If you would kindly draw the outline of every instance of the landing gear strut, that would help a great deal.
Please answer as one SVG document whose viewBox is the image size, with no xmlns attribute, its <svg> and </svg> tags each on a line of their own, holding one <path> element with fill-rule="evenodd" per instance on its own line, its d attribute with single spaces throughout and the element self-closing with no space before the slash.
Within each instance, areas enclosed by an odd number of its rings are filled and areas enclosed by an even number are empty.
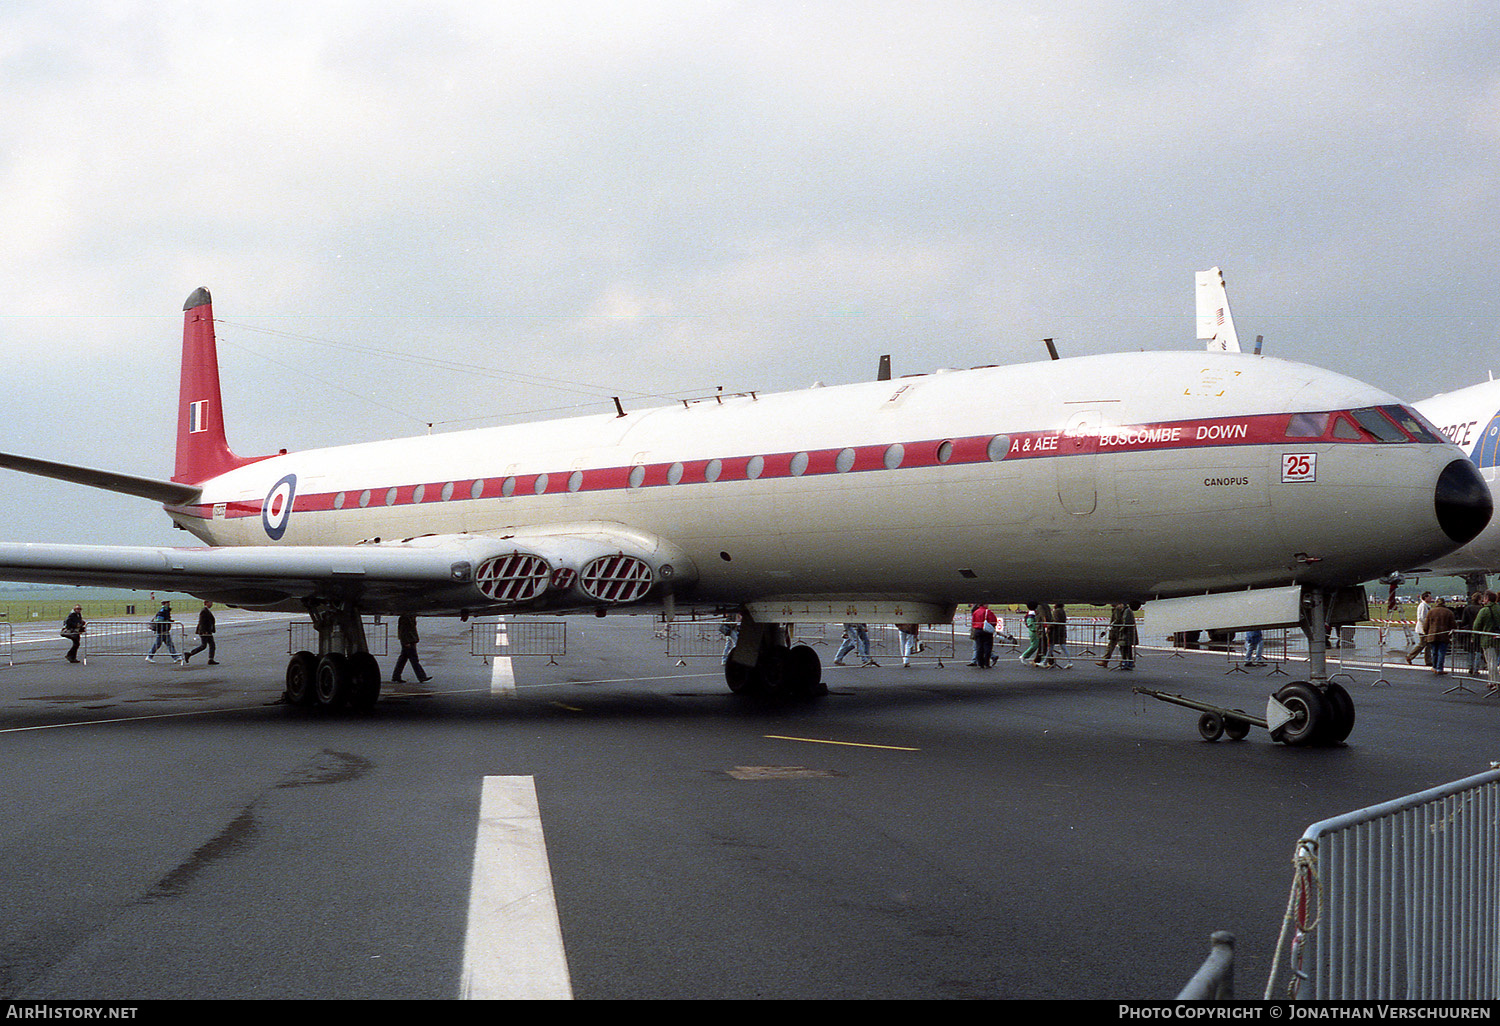
<svg viewBox="0 0 1500 1026">
<path fill-rule="evenodd" d="M 286 699 L 290 704 L 335 710 L 347 707 L 362 711 L 372 708 L 378 699 L 381 681 L 380 667 L 374 656 L 370 654 L 358 609 L 350 603 L 327 603 L 309 599 L 307 607 L 318 635 L 318 653 L 299 651 L 290 658 L 286 672 Z"/>
<path fill-rule="evenodd" d="M 1137 687 L 1135 692 L 1199 711 L 1198 731 L 1204 740 L 1215 741 L 1226 735 L 1233 740 L 1244 739 L 1252 725 L 1268 729 L 1272 740 L 1294 747 L 1338 745 L 1349 736 L 1356 720 L 1353 699 L 1342 685 L 1328 680 L 1326 623 L 1351 623 L 1367 617 L 1367 601 L 1361 588 L 1327 592 L 1308 587 L 1302 591 L 1302 626 L 1309 640 L 1309 680 L 1289 682 L 1268 698 L 1266 719 L 1252 716 L 1239 709 L 1229 709 L 1167 693 Z"/>
<path fill-rule="evenodd" d="M 778 623 L 758 623 L 746 615 L 741 618 L 737 642 L 725 664 L 726 681 L 732 693 L 748 695 L 783 695 L 791 697 L 817 697 L 828 693 L 821 677 L 821 662 L 816 652 L 807 645 L 790 645 L 786 626 Z"/>
<path fill-rule="evenodd" d="M 1352 731 L 1355 721 L 1355 710 L 1352 698 L 1343 686 L 1328 679 L 1326 653 L 1330 603 L 1356 602 L 1363 608 L 1365 597 L 1362 589 L 1357 589 L 1357 600 L 1351 596 L 1348 589 L 1332 593 L 1309 587 L 1303 593 L 1304 618 L 1303 627 L 1309 641 L 1309 680 L 1292 682 L 1279 689 L 1271 698 L 1287 712 L 1289 718 L 1271 728 L 1271 739 L 1291 746 L 1334 745 L 1342 743 Z M 1344 611 L 1333 622 L 1351 622 L 1363 617 Z"/>
</svg>

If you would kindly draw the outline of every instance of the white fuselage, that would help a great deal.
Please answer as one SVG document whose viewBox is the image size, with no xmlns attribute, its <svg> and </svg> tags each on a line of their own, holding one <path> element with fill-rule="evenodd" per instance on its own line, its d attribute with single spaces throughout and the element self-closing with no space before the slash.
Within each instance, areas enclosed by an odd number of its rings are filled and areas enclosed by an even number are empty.
<svg viewBox="0 0 1500 1026">
<path fill-rule="evenodd" d="M 213 545 L 332 545 L 453 534 L 497 536 L 558 524 L 616 524 L 664 539 L 690 559 L 694 585 L 677 602 L 708 606 L 844 595 L 901 596 L 935 602 L 1140 599 L 1254 585 L 1360 582 L 1454 548 L 1433 515 L 1433 489 L 1441 471 L 1462 454 L 1449 445 L 1287 436 L 1288 414 L 1395 405 L 1399 400 L 1348 378 L 1281 360 L 1235 353 L 1160 352 L 1113 355 L 954 372 L 761 396 L 728 396 L 640 411 L 311 450 L 256 461 L 205 483 L 200 503 L 168 510 L 180 524 Z"/>
<path fill-rule="evenodd" d="M 1438 428 L 1441 433 L 1465 452 L 1476 466 L 1495 497 L 1500 475 L 1497 471 L 1500 460 L 1500 381 L 1491 380 L 1411 404 Z M 1459 550 L 1429 563 L 1431 569 L 1450 574 L 1488 573 L 1500 570 L 1500 517 L 1492 520 L 1479 536 Z"/>
</svg>

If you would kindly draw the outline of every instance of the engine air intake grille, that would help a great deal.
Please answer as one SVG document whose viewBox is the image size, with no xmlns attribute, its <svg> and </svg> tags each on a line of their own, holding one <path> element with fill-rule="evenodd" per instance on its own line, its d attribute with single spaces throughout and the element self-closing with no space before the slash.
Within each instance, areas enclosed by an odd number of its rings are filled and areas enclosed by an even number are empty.
<svg viewBox="0 0 1500 1026">
<path fill-rule="evenodd" d="M 580 573 L 580 585 L 585 594 L 597 600 L 612 603 L 623 603 L 637 601 L 646 595 L 653 583 L 653 575 L 650 565 L 638 558 L 621 554 L 599 557 L 585 565 Z"/>
<path fill-rule="evenodd" d="M 488 559 L 479 565 L 474 582 L 487 597 L 500 602 L 523 602 L 536 598 L 545 590 L 551 571 L 549 564 L 537 555 L 515 552 Z"/>
</svg>

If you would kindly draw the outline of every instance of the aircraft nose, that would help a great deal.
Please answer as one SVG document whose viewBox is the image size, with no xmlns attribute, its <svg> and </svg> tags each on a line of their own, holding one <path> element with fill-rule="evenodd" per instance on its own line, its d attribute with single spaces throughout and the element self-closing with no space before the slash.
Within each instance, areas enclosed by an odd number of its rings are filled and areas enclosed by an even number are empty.
<svg viewBox="0 0 1500 1026">
<path fill-rule="evenodd" d="M 1440 475 L 1435 492 L 1435 508 L 1439 524 L 1450 539 L 1461 545 L 1466 544 L 1478 535 L 1488 523 L 1493 513 L 1493 502 L 1488 487 L 1474 464 L 1467 460 L 1460 459 L 1450 462 Z"/>
</svg>

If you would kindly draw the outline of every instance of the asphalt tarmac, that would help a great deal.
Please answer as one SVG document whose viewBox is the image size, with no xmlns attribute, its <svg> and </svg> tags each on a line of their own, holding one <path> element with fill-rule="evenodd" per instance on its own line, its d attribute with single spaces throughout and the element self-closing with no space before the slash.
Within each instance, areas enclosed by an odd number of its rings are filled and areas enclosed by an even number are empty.
<svg viewBox="0 0 1500 1026">
<path fill-rule="evenodd" d="M 1080 656 L 1071 670 L 1035 670 L 1004 652 L 996 669 L 966 668 L 967 654 L 905 670 L 889 655 L 878 668 L 838 667 L 820 646 L 830 695 L 813 703 L 775 704 L 730 695 L 716 657 L 671 657 L 648 616 L 569 619 L 566 656 L 516 658 L 506 672 L 470 653 L 468 627 L 451 620 L 421 620 L 427 684 L 391 685 L 372 714 L 325 715 L 279 702 L 288 645 L 286 619 L 222 616 L 218 665 L 181 668 L 120 654 L 69 666 L 55 628 L 16 629 L 9 667 L 0 652 L 0 753 L 7 785 L 0 797 L 0 996 L 13 1000 L 219 998 L 451 999 L 467 993 L 595 999 L 896 998 L 1171 999 L 1205 958 L 1213 930 L 1235 934 L 1237 994 L 1258 999 L 1269 971 L 1290 888 L 1293 844 L 1309 823 L 1486 770 L 1500 755 L 1500 702 L 1414 666 L 1349 682 L 1359 719 L 1345 746 L 1289 750 L 1256 728 L 1245 741 L 1202 741 L 1194 712 L 1133 693 L 1136 684 L 1263 713 L 1265 696 L 1290 677 L 1229 672 L 1224 654 L 1143 652 L 1134 674 L 1102 669 Z M 544 880 L 481 903 L 479 863 L 500 871 L 535 864 L 534 833 Z M 487 779 L 535 796 L 534 810 L 480 816 Z M 548 917 L 559 937 L 561 970 L 519 960 L 545 948 Z M 490 944 L 488 989 L 471 987 L 478 943 Z"/>
</svg>

